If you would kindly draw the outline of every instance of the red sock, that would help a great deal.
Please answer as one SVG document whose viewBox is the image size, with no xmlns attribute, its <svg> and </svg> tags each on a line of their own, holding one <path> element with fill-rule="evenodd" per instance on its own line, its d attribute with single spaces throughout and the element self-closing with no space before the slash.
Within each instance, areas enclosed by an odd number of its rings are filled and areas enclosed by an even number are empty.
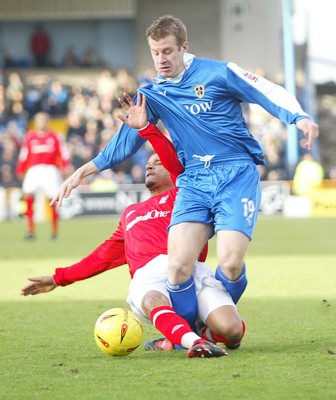
<svg viewBox="0 0 336 400">
<path fill-rule="evenodd" d="M 213 332 L 208 328 L 204 329 L 203 333 L 202 331 L 202 336 L 204 339 L 227 344 L 234 344 L 239 343 L 242 339 L 245 333 L 246 329 L 246 325 L 244 321 L 245 320 L 242 320 L 242 324 L 243 334 L 241 338 L 239 340 L 234 342 L 217 334 Z"/>
<path fill-rule="evenodd" d="M 161 306 L 153 309 L 150 315 L 150 319 L 154 327 L 160 331 L 169 341 L 175 344 L 182 346 L 181 341 L 184 334 L 189 333 L 193 333 L 192 329 L 186 321 L 177 314 L 172 307 L 168 306 Z"/>
<path fill-rule="evenodd" d="M 53 235 L 57 235 L 58 233 L 58 223 L 59 217 L 57 208 L 55 204 L 51 206 L 52 212 L 52 233 Z"/>
<path fill-rule="evenodd" d="M 34 212 L 33 208 L 34 202 L 34 196 L 32 195 L 27 195 L 26 198 L 25 197 L 27 207 L 25 215 L 26 215 L 28 224 L 28 231 L 34 233 L 35 229 L 34 220 Z"/>
</svg>

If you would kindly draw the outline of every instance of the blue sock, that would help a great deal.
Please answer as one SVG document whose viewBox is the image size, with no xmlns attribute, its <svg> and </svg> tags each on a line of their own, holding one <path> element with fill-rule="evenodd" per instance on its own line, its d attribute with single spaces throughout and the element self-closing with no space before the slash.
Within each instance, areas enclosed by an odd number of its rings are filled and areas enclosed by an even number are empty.
<svg viewBox="0 0 336 400">
<path fill-rule="evenodd" d="M 185 319 L 194 331 L 196 330 L 195 322 L 197 317 L 198 311 L 197 301 L 196 294 L 195 286 L 193 276 L 190 279 L 183 283 L 176 285 L 172 285 L 167 281 L 166 283 L 167 289 L 170 295 L 172 306 L 178 315 Z"/>
<path fill-rule="evenodd" d="M 223 285 L 231 296 L 233 300 L 233 301 L 236 305 L 238 302 L 245 290 L 248 282 L 246 276 L 246 268 L 244 263 L 241 273 L 237 279 L 233 281 L 229 280 L 224 274 L 221 270 L 220 266 L 217 267 L 215 274 L 216 279 L 222 282 Z"/>
</svg>

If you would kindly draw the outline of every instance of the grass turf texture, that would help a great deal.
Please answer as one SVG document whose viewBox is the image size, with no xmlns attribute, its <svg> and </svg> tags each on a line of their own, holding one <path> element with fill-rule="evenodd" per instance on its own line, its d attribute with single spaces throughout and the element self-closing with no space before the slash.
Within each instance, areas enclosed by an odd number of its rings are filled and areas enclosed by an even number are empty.
<svg viewBox="0 0 336 400">
<path fill-rule="evenodd" d="M 184 351 L 166 352 L 145 352 L 142 347 L 129 356 L 120 359 L 103 354 L 94 343 L 93 328 L 97 317 L 108 308 L 125 306 L 129 279 L 126 266 L 65 288 L 58 288 L 51 293 L 25 298 L 19 295 L 20 288 L 25 285 L 27 276 L 49 275 L 58 266 L 68 265 L 83 257 L 110 234 L 117 224 L 113 218 L 92 218 L 62 221 L 59 241 L 51 242 L 48 223 L 38 225 L 36 242 L 26 242 L 22 239 L 25 229 L 23 221 L 0 223 L 1 246 L 0 263 L 0 329 L 1 399 L 79 399 L 83 400 L 118 399 L 227 399 L 273 400 L 282 399 L 335 399 L 336 353 L 336 250 L 335 233 L 336 219 L 304 219 L 260 218 L 246 259 L 249 285 L 239 305 L 239 309 L 247 324 L 247 334 L 239 351 L 231 351 L 228 357 L 216 359 L 186 359 Z M 158 336 L 154 328 L 145 324 L 145 341 Z M 214 245 L 212 241 L 210 246 L 209 265 L 216 267 Z"/>
</svg>

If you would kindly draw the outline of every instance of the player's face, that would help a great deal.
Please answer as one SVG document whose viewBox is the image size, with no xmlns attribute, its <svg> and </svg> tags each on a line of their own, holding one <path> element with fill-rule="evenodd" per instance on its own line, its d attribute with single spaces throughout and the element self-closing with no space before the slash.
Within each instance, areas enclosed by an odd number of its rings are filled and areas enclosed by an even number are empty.
<svg viewBox="0 0 336 400">
<path fill-rule="evenodd" d="M 34 122 L 35 128 L 37 131 L 44 132 L 47 130 L 48 126 L 49 118 L 47 114 L 45 113 L 40 112 L 35 115 Z"/>
<path fill-rule="evenodd" d="M 149 159 L 146 168 L 146 176 L 145 183 L 147 188 L 150 189 L 154 187 L 167 186 L 171 185 L 172 183 L 169 172 L 164 168 L 157 154 L 153 154 Z"/>
<path fill-rule="evenodd" d="M 156 41 L 148 37 L 148 42 L 156 71 L 164 78 L 172 78 L 176 76 L 180 73 L 185 69 L 183 61 L 183 54 L 188 48 L 188 42 L 186 42 L 180 47 L 176 44 L 176 40 L 173 35 L 169 35 L 157 41 Z"/>
</svg>

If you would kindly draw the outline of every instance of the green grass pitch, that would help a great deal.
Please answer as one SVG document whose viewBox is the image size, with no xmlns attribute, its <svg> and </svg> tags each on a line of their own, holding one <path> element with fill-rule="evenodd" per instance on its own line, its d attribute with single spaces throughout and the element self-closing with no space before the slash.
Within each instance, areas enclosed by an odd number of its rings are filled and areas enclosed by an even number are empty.
<svg viewBox="0 0 336 400">
<path fill-rule="evenodd" d="M 247 324 L 246 336 L 240 349 L 229 353 L 228 357 L 216 359 L 186 359 L 185 351 L 163 352 L 145 352 L 141 347 L 128 357 L 118 358 L 107 356 L 99 350 L 94 341 L 93 328 L 97 317 L 108 308 L 125 306 L 129 279 L 127 267 L 119 268 L 85 281 L 38 296 L 26 298 L 20 296 L 20 288 L 26 284 L 26 276 L 50 275 L 55 267 L 68 265 L 80 259 L 111 234 L 116 226 L 116 220 L 111 217 L 62 221 L 59 241 L 49 241 L 50 231 L 49 224 L 40 224 L 37 228 L 38 239 L 34 242 L 26 242 L 22 239 L 25 231 L 25 221 L 4 222 L 0 224 L 1 249 L 0 256 L 0 355 L 1 375 L 0 398 L 8 400 L 36 399 L 51 400 L 69 400 L 188 399 L 311 400 L 330 400 L 336 397 L 336 218 L 286 219 L 279 217 L 260 217 L 246 260 L 249 285 L 239 305 L 239 309 Z M 152 326 L 145 324 L 145 340 L 159 336 Z M 208 263 L 214 268 L 216 264 L 214 244 L 211 240 Z"/>
</svg>

